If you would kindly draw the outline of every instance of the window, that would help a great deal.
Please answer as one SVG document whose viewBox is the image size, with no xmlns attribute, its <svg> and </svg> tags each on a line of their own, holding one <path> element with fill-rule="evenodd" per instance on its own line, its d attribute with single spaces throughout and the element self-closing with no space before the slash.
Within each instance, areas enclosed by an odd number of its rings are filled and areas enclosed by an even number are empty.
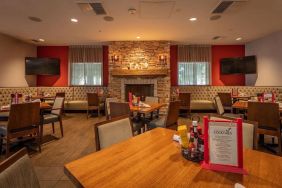
<svg viewBox="0 0 282 188">
<path fill-rule="evenodd" d="M 178 65 L 178 84 L 181 85 L 209 85 L 210 83 L 210 66 L 208 62 L 179 62 Z"/>
<path fill-rule="evenodd" d="M 71 79 L 71 85 L 102 85 L 102 63 L 72 63 L 71 72 L 72 70 Z"/>
</svg>

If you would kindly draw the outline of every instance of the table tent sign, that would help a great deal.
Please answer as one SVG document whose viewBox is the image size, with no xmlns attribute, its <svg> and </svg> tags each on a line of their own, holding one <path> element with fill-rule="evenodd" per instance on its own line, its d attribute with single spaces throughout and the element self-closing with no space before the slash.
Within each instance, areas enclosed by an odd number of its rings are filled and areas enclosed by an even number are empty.
<svg viewBox="0 0 282 188">
<path fill-rule="evenodd" d="M 204 117 L 204 128 L 205 132 L 204 137 L 205 142 L 204 145 L 204 160 L 202 164 L 202 168 L 211 170 L 244 174 L 246 175 L 248 173 L 243 168 L 243 151 L 242 128 L 242 119 L 239 118 L 235 120 L 230 121 L 226 120 L 209 120 L 208 117 Z"/>
</svg>

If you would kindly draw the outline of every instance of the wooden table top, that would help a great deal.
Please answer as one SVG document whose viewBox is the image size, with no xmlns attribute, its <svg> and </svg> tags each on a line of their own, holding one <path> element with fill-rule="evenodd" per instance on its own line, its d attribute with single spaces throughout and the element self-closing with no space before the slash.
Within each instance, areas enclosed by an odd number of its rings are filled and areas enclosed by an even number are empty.
<svg viewBox="0 0 282 188">
<path fill-rule="evenodd" d="M 47 103 L 43 102 L 41 102 L 40 105 L 40 109 L 43 110 L 52 108 L 52 106 Z M 1 106 L 0 111 L 1 112 L 9 112 L 10 110 L 10 108 L 2 108 Z"/>
<path fill-rule="evenodd" d="M 48 99 L 52 100 L 55 99 L 55 96 L 45 96 L 39 95 L 37 96 L 33 96 L 30 98 L 35 99 L 41 99 L 39 100 L 46 99 L 44 100 Z"/>
<path fill-rule="evenodd" d="M 249 174 L 247 176 L 236 174 L 211 171 L 201 168 L 200 164 L 189 161 L 183 158 L 180 151 L 180 147 L 178 143 L 172 141 L 172 137 L 175 131 L 162 128 L 157 128 L 110 147 L 94 153 L 72 162 L 65 165 L 65 172 L 70 179 L 78 186 L 83 187 L 172 187 L 233 187 L 235 183 L 240 183 L 247 187 L 282 187 L 281 175 L 282 169 L 282 157 L 277 156 L 252 150 L 244 150 L 244 165 Z"/>
<path fill-rule="evenodd" d="M 232 106 L 232 108 L 239 109 L 247 110 L 248 108 L 248 101 L 239 101 L 235 102 Z M 282 107 L 279 107 L 279 111 L 282 112 Z"/>
<path fill-rule="evenodd" d="M 144 114 L 152 112 L 157 110 L 166 105 L 165 103 L 153 103 L 148 105 L 150 105 L 150 107 L 144 107 L 134 106 L 130 106 L 130 110 L 133 112 L 144 113 Z"/>
<path fill-rule="evenodd" d="M 238 96 L 233 95 L 230 97 L 240 99 L 250 99 L 252 97 L 250 96 L 244 96 L 236 95 Z"/>
</svg>

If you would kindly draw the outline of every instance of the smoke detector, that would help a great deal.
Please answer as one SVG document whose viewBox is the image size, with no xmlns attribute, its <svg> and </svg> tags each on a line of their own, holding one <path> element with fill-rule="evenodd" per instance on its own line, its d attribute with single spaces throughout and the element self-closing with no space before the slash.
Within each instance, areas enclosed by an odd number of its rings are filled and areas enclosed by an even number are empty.
<svg viewBox="0 0 282 188">
<path fill-rule="evenodd" d="M 138 11 L 134 8 L 129 8 L 128 11 L 129 14 L 133 15 Z"/>
</svg>

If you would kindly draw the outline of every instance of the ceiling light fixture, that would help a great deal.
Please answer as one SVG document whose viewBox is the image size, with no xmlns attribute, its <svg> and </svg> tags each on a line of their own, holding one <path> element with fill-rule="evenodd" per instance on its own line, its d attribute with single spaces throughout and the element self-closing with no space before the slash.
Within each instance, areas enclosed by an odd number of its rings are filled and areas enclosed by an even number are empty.
<svg viewBox="0 0 282 188">
<path fill-rule="evenodd" d="M 38 41 L 42 42 L 46 41 L 44 39 L 40 38 L 39 37 Z"/>
<path fill-rule="evenodd" d="M 192 17 L 188 19 L 193 22 L 197 20 L 197 18 L 196 17 Z"/>
<path fill-rule="evenodd" d="M 235 39 L 238 41 L 242 40 L 242 37 L 239 37 Z"/>
<path fill-rule="evenodd" d="M 138 36 L 135 38 L 139 39 L 142 37 Z"/>
<path fill-rule="evenodd" d="M 75 18 L 71 18 L 71 22 L 76 23 L 79 21 Z"/>
</svg>

